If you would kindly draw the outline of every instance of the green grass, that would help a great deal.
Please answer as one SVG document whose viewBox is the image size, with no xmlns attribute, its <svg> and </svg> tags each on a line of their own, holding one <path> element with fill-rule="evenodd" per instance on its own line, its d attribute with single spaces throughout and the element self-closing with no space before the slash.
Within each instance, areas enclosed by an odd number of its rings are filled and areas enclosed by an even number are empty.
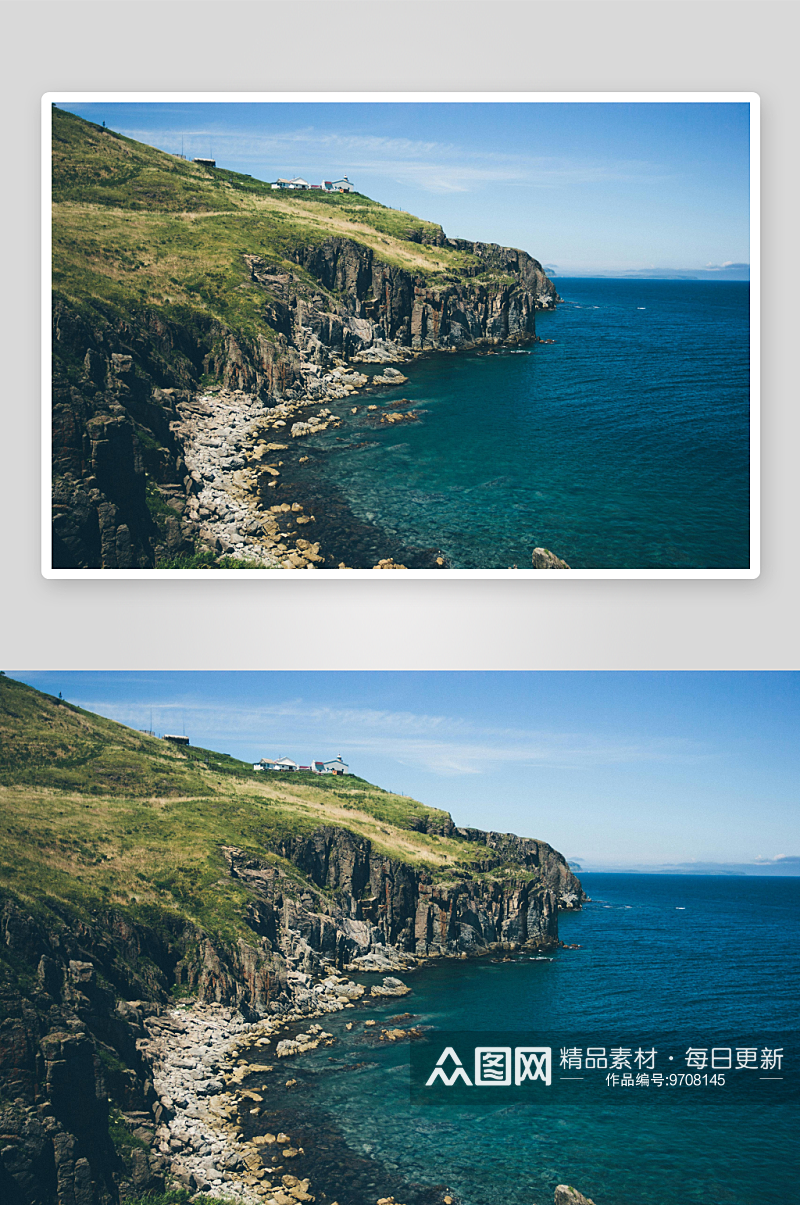
<svg viewBox="0 0 800 1205">
<path fill-rule="evenodd" d="M 225 556 L 220 558 L 213 552 L 207 550 L 160 560 L 157 567 L 161 569 L 200 569 L 209 570 L 232 569 L 277 568 L 273 566 L 264 566 L 257 562 L 239 558 Z"/>
<path fill-rule="evenodd" d="M 110 1110 L 108 1130 L 116 1152 L 125 1165 L 126 1170 L 130 1171 L 130 1157 L 134 1149 L 149 1150 L 149 1143 L 131 1133 L 119 1109 L 115 1107 Z"/>
<path fill-rule="evenodd" d="M 82 306 L 101 303 L 118 312 L 154 307 L 166 316 L 185 322 L 189 313 L 221 321 L 238 335 L 274 339 L 275 334 L 263 312 L 270 295 L 251 283 L 244 254 L 259 255 L 320 293 L 320 285 L 295 262 L 295 249 L 338 234 L 370 247 L 382 262 L 413 271 L 434 285 L 457 277 L 464 267 L 482 267 L 472 254 L 430 244 L 442 233 L 437 225 L 383 205 L 361 194 L 288 193 L 272 191 L 267 183 L 223 169 L 208 170 L 105 129 L 59 109 L 53 109 L 53 287 L 56 294 Z"/>
<path fill-rule="evenodd" d="M 154 1193 L 148 1192 L 126 1197 L 126 1201 L 134 1201 L 139 1205 L 188 1205 L 190 1200 L 198 1205 L 230 1205 L 232 1198 L 205 1194 L 191 1194 L 188 1190 L 180 1188 L 171 1188 L 162 1193 Z"/>
<path fill-rule="evenodd" d="M 52 150 L 52 293 L 66 333 L 53 341 L 54 382 L 57 393 L 72 385 L 90 398 L 104 383 L 88 379 L 84 359 L 87 345 L 117 347 L 133 354 L 138 385 L 193 389 L 216 382 L 215 366 L 228 361 L 228 340 L 232 335 L 250 364 L 269 359 L 286 341 L 279 331 L 285 298 L 253 281 L 246 257 L 255 256 L 293 280 L 293 293 L 320 298 L 335 310 L 342 300 L 299 265 L 299 251 L 340 236 L 371 250 L 377 262 L 407 271 L 433 289 L 462 279 L 468 269 L 472 283 L 508 282 L 488 261 L 444 244 L 440 226 L 358 194 L 272 191 L 268 183 L 223 168 L 207 169 L 121 135 L 54 107 Z M 136 413 L 137 432 L 147 474 L 146 505 L 163 542 L 170 510 L 155 488 L 175 452 L 163 446 L 164 428 L 154 408 L 141 407 Z M 157 564 L 160 569 L 250 569 L 253 563 L 227 557 L 222 563 L 200 549 L 198 539 L 193 552 Z"/>
<path fill-rule="evenodd" d="M 454 870 L 470 869 L 486 850 L 466 842 L 411 830 L 410 821 L 425 817 L 438 826 L 449 814 L 377 787 L 354 775 L 344 778 L 301 772 L 255 772 L 251 765 L 225 754 L 192 746 L 177 746 L 126 727 L 2 676 L 0 682 L 0 888 L 43 917 L 59 916 L 70 925 L 112 908 L 163 932 L 187 920 L 228 941 L 250 935 L 243 916 L 249 896 L 242 883 L 231 878 L 221 848 L 234 845 L 278 866 L 293 880 L 303 882 L 303 875 L 276 853 L 282 841 L 311 834 L 324 825 L 346 829 L 370 840 L 377 852 L 429 870 L 437 879 L 447 880 Z"/>
</svg>

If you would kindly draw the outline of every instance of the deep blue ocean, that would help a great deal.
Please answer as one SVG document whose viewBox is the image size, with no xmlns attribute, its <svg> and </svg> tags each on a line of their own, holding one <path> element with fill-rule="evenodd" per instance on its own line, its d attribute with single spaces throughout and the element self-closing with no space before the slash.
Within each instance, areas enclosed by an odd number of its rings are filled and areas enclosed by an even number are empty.
<svg viewBox="0 0 800 1205">
<path fill-rule="evenodd" d="M 307 1149 L 330 1127 L 348 1147 L 347 1167 L 366 1159 L 359 1190 L 344 1194 L 334 1178 L 331 1188 L 339 1201 L 370 1201 L 391 1191 L 398 1178 L 413 1186 L 446 1185 L 463 1205 L 551 1205 L 555 1185 L 569 1182 L 601 1205 L 785 1205 L 798 1200 L 800 1117 L 798 1110 L 798 950 L 800 930 L 800 878 L 593 874 L 580 876 L 592 900 L 581 913 L 560 915 L 561 939 L 582 948 L 557 950 L 551 959 L 444 961 L 406 977 L 414 992 L 404 999 L 349 1010 L 324 1020 L 337 1043 L 291 1063 L 299 1086 L 294 1126 L 314 1117 Z M 409 1103 L 409 1046 L 367 1042 L 363 1018 L 385 1019 L 407 1011 L 415 1016 L 399 1024 L 435 1026 L 437 1030 L 504 1030 L 584 1046 L 583 1034 L 609 1048 L 639 1044 L 662 1051 L 712 1047 L 784 1049 L 781 1070 L 732 1073 L 733 1089 L 707 1087 L 602 1089 L 591 1093 L 584 1082 L 562 1084 L 557 1095 L 544 1088 L 526 1102 L 426 1108 Z"/>
<path fill-rule="evenodd" d="M 334 481 L 356 515 L 417 546 L 442 548 L 455 568 L 529 566 L 533 547 L 548 546 L 575 568 L 746 568 L 749 564 L 749 284 L 737 282 L 675 281 L 559 278 L 556 283 L 564 302 L 555 312 L 537 313 L 537 334 L 553 341 L 521 353 L 430 356 L 409 366 L 410 383 L 371 400 L 384 404 L 406 397 L 422 414 L 422 423 L 363 432 L 363 411 L 336 433 L 315 437 L 308 446 L 331 454 L 314 459 L 314 470 Z"/>
</svg>

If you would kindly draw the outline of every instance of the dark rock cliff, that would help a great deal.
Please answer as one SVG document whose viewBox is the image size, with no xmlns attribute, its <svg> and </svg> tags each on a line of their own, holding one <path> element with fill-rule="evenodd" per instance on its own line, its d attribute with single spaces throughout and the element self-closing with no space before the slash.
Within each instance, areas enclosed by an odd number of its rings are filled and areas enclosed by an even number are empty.
<svg viewBox="0 0 800 1205">
<path fill-rule="evenodd" d="M 297 272 L 245 255 L 251 286 L 263 291 L 264 334 L 244 337 L 202 312 L 174 306 L 167 312 L 145 306 L 122 316 L 106 303 L 87 299 L 81 307 L 56 296 L 53 311 L 53 565 L 57 568 L 150 568 L 162 560 L 193 551 L 199 531 L 186 513 L 186 493 L 191 487 L 176 426 L 176 403 L 196 389 L 202 378 L 214 377 L 228 389 L 242 390 L 272 402 L 304 396 L 303 366 L 368 356 L 377 346 L 399 356 L 426 351 L 464 349 L 483 343 L 518 343 L 535 339 L 535 309 L 555 307 L 557 292 L 537 261 L 515 249 L 440 237 L 444 245 L 470 253 L 471 263 L 432 288 L 425 278 L 380 261 L 370 248 L 341 237 L 295 249 Z"/>
<path fill-rule="evenodd" d="M 499 246 L 452 239 L 443 240 L 448 246 L 472 253 L 481 263 L 452 275 L 445 284 L 431 289 L 423 278 L 377 260 L 371 249 L 344 238 L 328 238 L 323 244 L 298 249 L 295 260 L 341 301 L 337 306 L 324 309 L 316 297 L 310 303 L 288 288 L 285 307 L 295 311 L 295 336 L 301 347 L 304 330 L 312 335 L 307 341 L 318 353 L 323 348 L 332 348 L 344 356 L 356 355 L 377 340 L 388 340 L 417 351 L 470 347 L 483 342 L 524 341 L 535 337 L 535 309 L 555 307 L 557 292 L 538 262 L 524 252 Z M 268 275 L 260 261 L 252 260 L 253 279 L 273 282 L 278 278 Z M 488 270 L 491 274 L 485 282 L 473 278 Z"/>
<path fill-rule="evenodd" d="M 546 843 L 476 830 L 457 830 L 447 833 L 487 844 L 487 856 L 476 873 L 452 866 L 435 875 L 381 854 L 370 842 L 347 831 L 325 827 L 308 836 L 290 838 L 277 843 L 276 851 L 299 869 L 320 892 L 295 898 L 288 897 L 273 867 L 234 848 L 225 851 L 233 875 L 252 886 L 276 925 L 279 919 L 284 931 L 301 935 L 306 948 L 306 969 L 318 969 L 318 955 L 328 956 L 341 966 L 384 945 L 412 955 L 451 955 L 476 952 L 501 942 L 545 948 L 558 944 L 557 910 L 580 907 L 584 893 L 561 856 Z M 502 877 L 481 877 L 507 868 Z"/>
<path fill-rule="evenodd" d="M 247 940 L 214 939 L 192 923 L 156 909 L 133 920 L 112 909 L 82 921 L 50 903 L 46 920 L 9 898 L 0 901 L 0 1199 L 10 1205 L 107 1205 L 118 1200 L 120 1182 L 131 1191 L 158 1191 L 168 1165 L 143 1147 L 119 1150 L 109 1135 L 109 1111 L 133 1124 L 145 1137 L 164 1115 L 142 1053 L 152 1020 L 180 993 L 234 1006 L 251 1018 L 289 1010 L 314 1011 L 310 977 L 331 967 L 385 965 L 423 956 L 465 956 L 496 948 L 552 948 L 558 943 L 558 907 L 579 907 L 585 895 L 561 856 L 545 843 L 475 830 L 454 830 L 463 840 L 486 845 L 487 861 L 504 873 L 492 879 L 454 867 L 436 875 L 383 855 L 367 840 L 344 830 L 324 827 L 309 835 L 278 840 L 273 847 L 284 861 L 270 862 L 234 848 L 223 850 L 232 877 L 249 889 L 244 915 L 253 937 Z"/>
</svg>

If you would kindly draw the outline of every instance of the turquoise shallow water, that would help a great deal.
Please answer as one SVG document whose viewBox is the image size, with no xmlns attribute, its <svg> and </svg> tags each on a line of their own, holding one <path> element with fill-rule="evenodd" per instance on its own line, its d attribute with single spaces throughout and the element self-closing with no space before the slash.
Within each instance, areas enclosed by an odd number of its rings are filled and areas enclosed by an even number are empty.
<svg viewBox="0 0 800 1205">
<path fill-rule="evenodd" d="M 356 514 L 416 546 L 443 548 L 455 568 L 528 566 L 533 546 L 548 546 L 577 568 L 746 568 L 749 563 L 749 285 L 737 282 L 558 279 L 564 305 L 536 316 L 539 336 L 556 341 L 521 354 L 436 356 L 412 364 L 409 384 L 382 396 L 387 402 L 406 397 L 424 411 L 422 424 L 369 431 L 366 448 L 360 417 L 335 436 L 317 436 L 308 446 L 330 454 L 314 460 L 314 470 L 334 480 Z"/>
<path fill-rule="evenodd" d="M 401 1180 L 416 1187 L 401 1199 L 424 1203 L 428 1189 L 445 1184 L 464 1205 L 550 1205 L 556 1183 L 572 1183 L 601 1205 L 784 1205 L 797 1199 L 798 1149 L 798 1059 L 797 965 L 800 879 L 585 874 L 582 879 L 593 901 L 579 914 L 561 915 L 561 937 L 581 949 L 557 951 L 551 960 L 444 962 L 408 977 L 414 993 L 403 1000 L 343 1013 L 325 1021 L 340 1041 L 291 1064 L 299 1085 L 293 1127 L 313 1116 L 315 1130 L 304 1142 L 309 1150 L 331 1126 L 333 1149 L 345 1142 L 349 1153 L 329 1186 L 343 1205 L 371 1205 Z M 382 1019 L 407 1010 L 416 1016 L 411 1024 L 435 1026 L 437 1030 L 501 1030 L 560 1037 L 570 1045 L 584 1046 L 585 1036 L 608 1047 L 642 1041 L 661 1050 L 719 1045 L 783 1048 L 782 1083 L 749 1082 L 726 1095 L 709 1087 L 682 1091 L 631 1089 L 627 1100 L 570 1083 L 551 1097 L 542 1089 L 535 1101 L 472 1107 L 424 1108 L 410 1104 L 408 1047 L 368 1044 L 360 1021 L 365 1015 Z M 357 1180 L 342 1192 L 350 1167 Z M 347 1020 L 356 1022 L 352 1035 L 343 1029 Z"/>
</svg>

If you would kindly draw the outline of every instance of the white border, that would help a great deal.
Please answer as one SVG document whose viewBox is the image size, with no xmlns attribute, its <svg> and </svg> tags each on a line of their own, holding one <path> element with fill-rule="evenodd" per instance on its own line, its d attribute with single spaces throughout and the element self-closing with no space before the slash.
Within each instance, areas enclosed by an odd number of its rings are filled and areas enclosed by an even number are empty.
<svg viewBox="0 0 800 1205">
<path fill-rule="evenodd" d="M 760 573 L 760 97 L 754 92 L 486 92 L 362 92 L 285 92 L 281 93 L 177 92 L 50 92 L 42 96 L 42 326 L 41 347 L 42 369 L 42 576 L 48 579 L 126 579 L 130 580 L 181 579 L 222 580 L 304 578 L 323 582 L 359 578 L 375 579 L 375 569 L 318 570 L 276 569 L 230 570 L 53 569 L 51 513 L 52 483 L 52 438 L 51 415 L 52 371 L 51 340 L 52 183 L 51 172 L 52 104 L 56 103 L 121 102 L 299 103 L 661 103 L 749 103 L 750 110 L 750 568 L 746 569 L 641 569 L 574 569 L 552 572 L 530 569 L 499 569 L 403 570 L 403 578 L 468 579 L 532 579 L 548 581 L 570 579 L 756 579 Z"/>
</svg>

